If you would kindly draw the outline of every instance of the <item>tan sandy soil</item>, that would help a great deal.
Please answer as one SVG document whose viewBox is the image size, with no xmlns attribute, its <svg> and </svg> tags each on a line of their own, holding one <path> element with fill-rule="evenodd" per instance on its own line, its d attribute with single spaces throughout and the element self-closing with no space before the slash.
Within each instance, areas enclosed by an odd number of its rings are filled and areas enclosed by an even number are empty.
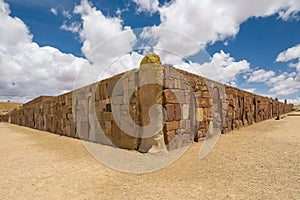
<svg viewBox="0 0 300 200">
<path fill-rule="evenodd" d="M 146 174 L 131 174 L 116 171 L 107 167 L 100 163 L 89 154 L 79 140 L 9 124 L 0 123 L 0 161 L 0 199 L 300 199 L 300 133 L 299 129 L 300 117 L 296 116 L 288 116 L 279 121 L 269 120 L 222 135 L 213 151 L 202 160 L 198 159 L 199 149 L 202 143 L 194 143 L 190 148 L 181 158 L 162 170 Z"/>
<path fill-rule="evenodd" d="M 9 111 L 17 107 L 17 106 L 21 105 L 20 103 L 8 102 L 0 102 L 0 114 L 5 114 Z"/>
</svg>

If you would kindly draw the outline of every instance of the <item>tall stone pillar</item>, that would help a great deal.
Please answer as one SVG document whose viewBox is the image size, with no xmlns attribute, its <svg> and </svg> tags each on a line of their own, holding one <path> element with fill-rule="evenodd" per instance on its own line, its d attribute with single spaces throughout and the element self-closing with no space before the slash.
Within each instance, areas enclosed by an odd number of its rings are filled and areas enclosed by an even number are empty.
<svg viewBox="0 0 300 200">
<path fill-rule="evenodd" d="M 166 151 L 163 129 L 164 124 L 163 107 L 162 108 L 163 100 L 163 81 L 164 75 L 163 66 L 161 63 L 159 56 L 153 53 L 148 53 L 142 60 L 140 64 L 139 75 L 139 84 L 138 97 L 140 112 L 139 111 L 140 123 L 139 137 L 140 137 L 139 151 L 143 152 L 156 153 Z"/>
</svg>

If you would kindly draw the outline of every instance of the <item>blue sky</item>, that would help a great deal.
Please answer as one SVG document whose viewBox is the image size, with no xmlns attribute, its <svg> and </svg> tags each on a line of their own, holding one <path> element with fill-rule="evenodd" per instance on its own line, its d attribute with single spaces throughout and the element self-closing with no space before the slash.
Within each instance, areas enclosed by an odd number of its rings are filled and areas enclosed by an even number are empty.
<svg viewBox="0 0 300 200">
<path fill-rule="evenodd" d="M 188 1 L 128 0 L 124 1 L 110 0 L 91 1 L 83 0 L 72 1 L 68 0 L 54 1 L 44 0 L 37 1 L 31 0 L 0 0 L 0 24 L 2 24 L 0 39 L 6 42 L 0 46 L 0 69 L 9 71 L 0 75 L 0 100 L 4 101 L 9 100 L 21 102 L 27 101 L 40 95 L 56 95 L 73 89 L 76 75 L 82 68 L 97 67 L 105 71 L 107 77 L 131 68 L 130 65 L 121 69 L 116 67 L 108 69 L 103 66 L 111 61 L 104 62 L 90 53 L 98 44 L 125 30 L 131 32 L 126 35 L 126 42 L 121 46 L 128 50 L 132 49 L 132 33 L 138 28 L 150 27 L 152 31 L 158 28 L 173 30 L 190 38 L 207 51 L 211 58 L 204 63 L 195 63 L 198 67 L 209 71 L 211 64 L 220 72 L 220 77 L 216 78 L 214 74 L 204 72 L 208 77 L 258 94 L 285 99 L 293 103 L 300 103 L 300 12 L 300 2 L 296 0 L 285 1 L 281 0 L 272 0 L 262 3 L 258 0 L 253 0 L 251 4 L 245 2 L 233 0 L 225 0 L 221 2 L 205 0 L 201 1 L 192 0 Z M 198 52 L 194 49 L 190 54 L 191 47 L 184 41 L 178 44 L 170 38 L 178 38 L 176 34 L 167 36 L 161 32 L 149 31 L 150 39 L 158 38 L 159 43 L 153 44 L 153 50 L 159 52 L 158 47 L 173 50 L 184 58 L 188 58 Z M 135 54 L 131 53 L 122 56 L 119 63 L 126 62 L 136 66 L 143 53 Z M 96 49 L 96 53 L 108 57 L 113 54 L 120 46 L 113 46 L 105 51 Z M 185 64 L 178 60 L 162 55 L 162 61 L 180 66 Z M 91 81 L 98 81 L 97 77 L 84 80 L 81 84 L 87 84 Z M 15 40 L 11 41 L 10 36 L 14 36 Z"/>
</svg>

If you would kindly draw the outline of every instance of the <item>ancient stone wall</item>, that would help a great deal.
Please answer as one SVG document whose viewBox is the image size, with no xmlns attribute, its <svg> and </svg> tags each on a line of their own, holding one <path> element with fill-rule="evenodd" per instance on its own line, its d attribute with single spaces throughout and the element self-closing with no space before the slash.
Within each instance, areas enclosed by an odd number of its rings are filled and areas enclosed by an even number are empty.
<svg viewBox="0 0 300 200">
<path fill-rule="evenodd" d="M 8 118 L 8 114 L 0 114 L 0 122 L 7 122 L 10 120 Z"/>
<path fill-rule="evenodd" d="M 213 120 L 218 123 L 222 133 L 265 120 L 273 118 L 293 110 L 293 104 L 282 103 L 274 99 L 257 95 L 229 86 L 221 84 L 199 76 L 171 67 L 165 66 L 165 91 L 164 89 L 166 115 L 165 136 L 166 143 L 173 142 L 177 146 L 179 145 L 175 143 L 188 142 L 189 137 L 182 133 L 194 133 L 196 142 L 200 138 L 205 136 L 208 132 L 210 122 Z"/>
<path fill-rule="evenodd" d="M 116 119 L 124 123 L 128 116 L 124 115 L 118 117 L 114 117 L 112 111 L 112 107 L 117 110 L 123 111 L 128 106 L 131 117 L 137 124 L 139 120 L 138 109 L 137 111 L 138 104 L 136 95 L 137 91 L 137 83 L 138 75 L 137 70 L 133 70 L 87 86 L 71 92 L 54 97 L 47 97 L 41 96 L 25 104 L 21 107 L 10 112 L 9 115 L 11 122 L 17 124 L 28 127 L 51 132 L 58 134 L 95 142 L 100 142 L 105 144 L 114 145 L 122 148 L 133 149 L 137 149 L 138 145 L 138 138 L 130 136 L 122 131 L 117 124 Z M 121 83 L 119 88 L 113 91 L 117 82 Z M 114 94 L 113 101 L 111 99 Z"/>
<path fill-rule="evenodd" d="M 180 147 L 207 135 L 211 122 L 220 127 L 223 133 L 289 112 L 293 109 L 293 105 L 279 102 L 273 99 L 257 95 L 215 82 L 199 76 L 158 63 L 151 66 L 146 65 L 137 70 L 132 70 L 99 82 L 56 97 L 48 97 L 42 96 L 27 103 L 22 106 L 11 111 L 5 119 L 13 123 L 58 134 L 95 142 L 116 146 L 128 149 L 136 149 L 142 152 L 148 151 L 162 135 L 162 139 L 169 150 Z M 149 138 L 145 137 L 145 131 L 142 127 L 149 125 L 153 119 L 157 125 L 162 123 L 162 130 Z M 152 119 L 148 111 L 155 104 L 162 105 L 163 111 Z"/>
</svg>

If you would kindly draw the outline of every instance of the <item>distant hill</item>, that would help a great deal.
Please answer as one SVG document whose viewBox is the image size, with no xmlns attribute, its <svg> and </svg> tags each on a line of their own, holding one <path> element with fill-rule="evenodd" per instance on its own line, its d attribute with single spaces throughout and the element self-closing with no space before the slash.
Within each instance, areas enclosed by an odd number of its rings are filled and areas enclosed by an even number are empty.
<svg viewBox="0 0 300 200">
<path fill-rule="evenodd" d="M 3 114 L 5 114 L 11 110 L 19 106 L 19 105 L 23 105 L 21 103 L 7 102 L 0 102 L 0 115 Z"/>
</svg>

